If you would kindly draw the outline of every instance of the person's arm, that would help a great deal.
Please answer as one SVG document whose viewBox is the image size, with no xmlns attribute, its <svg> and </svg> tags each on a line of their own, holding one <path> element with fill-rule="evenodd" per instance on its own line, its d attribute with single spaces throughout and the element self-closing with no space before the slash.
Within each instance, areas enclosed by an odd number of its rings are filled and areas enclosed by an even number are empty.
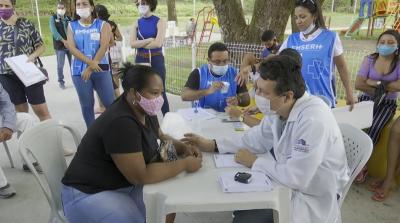
<svg viewBox="0 0 400 223">
<path fill-rule="evenodd" d="M 156 38 L 152 40 L 149 44 L 148 44 L 143 48 L 150 49 L 159 48 L 163 46 L 164 41 L 166 33 L 166 24 L 165 20 L 161 19 L 160 18 L 157 24 L 157 34 Z"/>
<path fill-rule="evenodd" d="M 386 87 L 386 90 L 389 92 L 399 92 L 400 90 L 400 80 L 396 80 L 398 81 L 393 81 L 389 83 Z"/>
<path fill-rule="evenodd" d="M 355 89 L 366 93 L 369 95 L 373 96 L 375 93 L 376 88 L 377 86 L 372 85 L 372 82 L 367 80 L 370 80 L 365 77 L 361 76 L 357 76 L 356 78 L 355 85 Z"/>
<path fill-rule="evenodd" d="M 52 15 L 50 18 L 50 28 L 52 35 L 55 40 L 60 41 L 63 39 L 59 33 L 58 32 L 55 26 L 55 23 L 54 18 Z"/>
<path fill-rule="evenodd" d="M 342 53 L 341 55 L 334 57 L 334 62 L 337 68 L 342 82 L 345 89 L 346 99 L 346 104 L 349 105 L 350 105 L 350 112 L 354 107 L 355 101 L 352 88 L 350 84 L 350 77 L 345 60 L 345 59 Z"/>
<path fill-rule="evenodd" d="M 70 51 L 73 56 L 87 64 L 93 69 L 97 71 L 101 71 L 101 69 L 98 65 L 98 60 L 97 62 L 86 57 L 80 50 L 76 48 L 74 36 L 71 26 L 71 24 L 69 24 L 67 32 L 67 40 L 69 48 Z"/>
<path fill-rule="evenodd" d="M 211 88 L 199 90 L 200 80 L 200 73 L 198 69 L 194 69 L 189 76 L 184 88 L 182 91 L 181 95 L 181 99 L 184 101 L 189 101 L 198 100 L 202 97 L 206 96 L 215 92 L 215 91 L 223 88 L 223 83 L 217 82 L 213 82 L 212 86 L 210 87 Z"/>
<path fill-rule="evenodd" d="M 250 127 L 253 127 L 259 125 L 261 122 L 262 121 L 252 116 L 244 114 L 242 117 L 243 117 L 243 122 Z"/>
<path fill-rule="evenodd" d="M 136 21 L 133 25 L 133 29 L 132 27 L 130 37 L 131 47 L 134 48 L 142 48 L 144 47 L 152 41 L 153 41 L 154 38 L 150 38 L 142 40 L 138 40 L 137 37 L 138 33 L 137 32 L 138 23 Z"/>
<path fill-rule="evenodd" d="M 2 142 L 11 139 L 13 133 L 16 129 L 17 115 L 16 116 L 14 105 L 11 103 L 10 98 L 7 93 L 4 89 L 2 85 L 0 83 L 0 116 L 2 119 L 0 125 L 1 123 L 0 130 L 0 142 Z"/>
<path fill-rule="evenodd" d="M 110 25 L 106 22 L 103 22 L 103 25 L 101 30 L 100 39 L 100 46 L 96 53 L 96 54 L 93 60 L 96 61 L 100 61 L 105 55 L 109 47 L 110 41 L 112 39 L 111 36 L 111 29 Z"/>
<path fill-rule="evenodd" d="M 134 185 L 144 185 L 148 184 L 157 183 L 176 176 L 180 173 L 184 171 L 189 172 L 194 172 L 198 170 L 201 166 L 201 159 L 191 156 L 172 162 L 161 163 L 161 162 L 146 164 L 142 152 L 135 153 L 131 153 L 111 154 L 112 159 L 119 170 L 130 183 Z"/>
</svg>

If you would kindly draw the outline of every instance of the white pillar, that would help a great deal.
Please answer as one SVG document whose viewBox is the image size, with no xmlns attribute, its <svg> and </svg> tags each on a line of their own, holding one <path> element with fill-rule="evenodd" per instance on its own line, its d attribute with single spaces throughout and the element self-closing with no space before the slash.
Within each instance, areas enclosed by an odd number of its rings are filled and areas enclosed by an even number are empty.
<svg viewBox="0 0 400 223">
<path fill-rule="evenodd" d="M 331 12 L 334 12 L 334 6 L 335 0 L 332 0 L 331 8 Z"/>
<path fill-rule="evenodd" d="M 354 6 L 353 13 L 356 14 L 357 2 L 357 0 L 354 0 Z"/>
</svg>

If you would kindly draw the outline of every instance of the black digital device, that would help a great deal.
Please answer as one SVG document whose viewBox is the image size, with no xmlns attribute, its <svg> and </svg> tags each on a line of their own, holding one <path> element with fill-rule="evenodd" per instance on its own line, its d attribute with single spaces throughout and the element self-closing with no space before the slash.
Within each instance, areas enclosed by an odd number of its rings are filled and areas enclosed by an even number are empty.
<svg viewBox="0 0 400 223">
<path fill-rule="evenodd" d="M 234 179 L 236 181 L 247 184 L 251 182 L 251 176 L 253 176 L 249 173 L 243 172 L 239 172 L 235 174 Z"/>
</svg>

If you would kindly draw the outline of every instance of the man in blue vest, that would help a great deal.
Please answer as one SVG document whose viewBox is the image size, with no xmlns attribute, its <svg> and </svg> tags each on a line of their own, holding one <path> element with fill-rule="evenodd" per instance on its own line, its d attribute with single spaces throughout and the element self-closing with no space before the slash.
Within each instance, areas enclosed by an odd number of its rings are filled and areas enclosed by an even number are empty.
<svg viewBox="0 0 400 223">
<path fill-rule="evenodd" d="M 182 101 L 192 101 L 199 100 L 199 106 L 203 108 L 210 108 L 223 113 L 225 108 L 228 105 L 248 106 L 250 102 L 250 98 L 246 86 L 238 86 L 235 80 L 237 74 L 237 70 L 229 64 L 229 52 L 227 46 L 222 43 L 218 42 L 211 45 L 208 50 L 208 64 L 204 64 L 199 68 L 193 70 L 189 76 L 181 95 Z"/>
<path fill-rule="evenodd" d="M 67 42 L 67 28 L 68 24 L 71 20 L 71 18 L 65 15 L 66 11 L 65 3 L 61 2 L 57 2 L 57 10 L 56 14 L 52 15 L 50 19 L 50 29 L 52 33 L 53 39 L 53 45 L 56 53 L 57 61 L 57 67 L 58 79 L 59 85 L 61 89 L 65 89 L 65 85 L 63 71 L 65 56 L 67 56 L 70 67 L 71 65 L 71 54 L 68 49 Z"/>
</svg>

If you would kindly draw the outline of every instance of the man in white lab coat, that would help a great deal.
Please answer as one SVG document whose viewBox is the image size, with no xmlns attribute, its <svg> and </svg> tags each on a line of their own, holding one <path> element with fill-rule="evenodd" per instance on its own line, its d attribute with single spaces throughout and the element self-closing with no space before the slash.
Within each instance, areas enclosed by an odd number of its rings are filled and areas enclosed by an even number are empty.
<svg viewBox="0 0 400 223">
<path fill-rule="evenodd" d="M 338 200 L 349 178 L 347 161 L 341 133 L 337 123 L 330 109 L 320 98 L 312 96 L 305 92 L 305 84 L 301 74 L 301 69 L 291 58 L 284 56 L 276 56 L 262 63 L 260 67 L 260 77 L 257 81 L 256 102 L 259 109 L 264 113 L 265 117 L 260 124 L 250 129 L 239 139 L 234 138 L 211 140 L 192 134 L 187 134 L 183 140 L 198 146 L 201 150 L 209 152 L 214 151 L 221 153 L 235 153 L 236 161 L 248 167 L 253 171 L 261 171 L 277 182 L 292 189 L 292 203 L 291 222 L 298 223 L 332 223 L 341 221 L 340 209 Z M 236 211 L 234 222 L 272 222 L 271 210 L 251 210 L 249 211 Z M 264 154 L 259 157 L 255 154 Z"/>
</svg>

